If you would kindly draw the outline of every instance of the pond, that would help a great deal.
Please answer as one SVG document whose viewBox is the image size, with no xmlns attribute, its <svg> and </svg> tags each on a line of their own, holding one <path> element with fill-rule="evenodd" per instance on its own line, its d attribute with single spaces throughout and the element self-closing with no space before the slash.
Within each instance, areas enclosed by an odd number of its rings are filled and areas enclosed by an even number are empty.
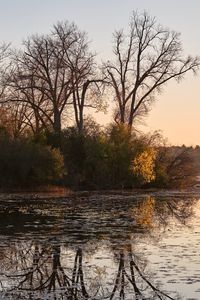
<svg viewBox="0 0 200 300">
<path fill-rule="evenodd" d="M 83 193 L 65 197 L 58 197 L 50 195 L 0 195 L 0 299 L 55 299 L 97 299 L 144 299 L 149 300 L 182 299 L 186 300 L 200 299 L 200 191 L 161 191 L 155 192 L 141 193 L 137 192 Z"/>
</svg>

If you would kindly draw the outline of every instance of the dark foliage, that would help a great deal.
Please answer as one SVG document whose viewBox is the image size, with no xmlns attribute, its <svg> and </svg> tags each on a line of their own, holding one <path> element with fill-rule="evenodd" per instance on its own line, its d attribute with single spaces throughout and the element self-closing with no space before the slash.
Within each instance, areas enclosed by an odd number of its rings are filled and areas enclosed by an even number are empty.
<svg viewBox="0 0 200 300">
<path fill-rule="evenodd" d="M 53 149 L 49 146 L 44 145 L 40 143 L 40 144 L 34 142 L 30 139 L 20 138 L 22 139 L 11 139 L 3 132 L 0 137 L 0 186 L 3 187 L 15 187 L 13 186 L 23 187 L 41 185 L 58 182 L 58 180 L 62 177 L 63 171 L 63 160 L 62 156 L 59 151 L 60 150 Z"/>
</svg>

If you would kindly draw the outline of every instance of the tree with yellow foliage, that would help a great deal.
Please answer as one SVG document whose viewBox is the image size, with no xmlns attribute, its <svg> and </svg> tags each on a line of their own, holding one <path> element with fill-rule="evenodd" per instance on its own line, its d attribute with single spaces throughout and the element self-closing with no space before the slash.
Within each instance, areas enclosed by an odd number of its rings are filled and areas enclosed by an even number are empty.
<svg viewBox="0 0 200 300">
<path fill-rule="evenodd" d="M 138 178 L 141 183 L 146 184 L 144 183 L 149 183 L 152 181 L 154 181 L 156 176 L 155 171 L 155 170 L 156 150 L 152 148 L 147 148 L 142 152 L 137 155 L 132 162 L 131 166 L 131 170 L 136 177 Z"/>
</svg>

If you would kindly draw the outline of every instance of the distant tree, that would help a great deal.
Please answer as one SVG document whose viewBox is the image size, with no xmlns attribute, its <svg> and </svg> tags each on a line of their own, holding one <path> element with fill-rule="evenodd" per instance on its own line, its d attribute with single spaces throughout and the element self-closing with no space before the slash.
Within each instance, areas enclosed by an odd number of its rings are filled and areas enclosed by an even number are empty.
<svg viewBox="0 0 200 300">
<path fill-rule="evenodd" d="M 125 123 L 132 127 L 134 119 L 138 116 L 142 116 L 148 112 L 155 97 L 156 93 L 160 92 L 165 83 L 174 79 L 179 82 L 186 73 L 191 71 L 195 73 L 199 66 L 199 58 L 189 56 L 184 59 L 182 45 L 180 39 L 180 34 L 165 28 L 156 23 L 156 19 L 151 17 L 145 12 L 141 14 L 133 12 L 129 26 L 129 30 L 127 34 L 122 30 L 114 32 L 114 51 L 115 61 L 106 63 L 104 68 L 114 92 L 114 100 L 117 106 L 115 121 L 119 123 Z"/>
<path fill-rule="evenodd" d="M 190 148 L 184 147 L 162 147 L 157 151 L 157 155 L 155 163 L 155 171 L 156 175 L 155 182 L 158 186 L 179 187 L 186 187 L 190 186 L 194 184 L 199 171 L 199 160 Z"/>
</svg>

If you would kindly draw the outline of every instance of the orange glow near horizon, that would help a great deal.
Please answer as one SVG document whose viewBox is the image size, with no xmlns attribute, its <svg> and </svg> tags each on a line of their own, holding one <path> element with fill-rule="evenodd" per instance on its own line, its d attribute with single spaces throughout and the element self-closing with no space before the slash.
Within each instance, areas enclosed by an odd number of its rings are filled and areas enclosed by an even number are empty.
<svg viewBox="0 0 200 300">
<path fill-rule="evenodd" d="M 194 77 L 191 73 L 179 83 L 174 81 L 165 86 L 162 93 L 156 96 L 156 100 L 148 116 L 143 121 L 144 124 L 138 125 L 139 130 L 143 132 L 152 132 L 158 130 L 160 130 L 164 138 L 168 140 L 169 144 L 193 146 L 200 145 L 200 100 L 198 96 L 200 88 L 200 80 L 199 75 Z M 111 111 L 106 114 L 100 113 L 97 117 L 97 121 L 101 124 L 106 124 L 112 121 Z"/>
</svg>

